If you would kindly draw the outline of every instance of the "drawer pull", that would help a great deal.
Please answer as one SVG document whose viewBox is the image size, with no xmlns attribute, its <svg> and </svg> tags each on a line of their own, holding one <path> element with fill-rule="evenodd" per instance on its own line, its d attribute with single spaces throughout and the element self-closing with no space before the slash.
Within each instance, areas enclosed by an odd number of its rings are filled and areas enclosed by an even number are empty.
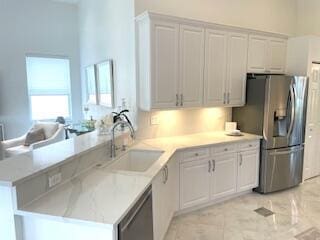
<svg viewBox="0 0 320 240">
<path fill-rule="evenodd" d="M 198 157 L 199 155 L 199 153 L 195 153 L 195 156 Z"/>
<path fill-rule="evenodd" d="M 228 148 L 225 148 L 224 151 L 228 151 Z"/>
<path fill-rule="evenodd" d="M 254 145 L 250 144 L 249 147 L 252 147 Z"/>
<path fill-rule="evenodd" d="M 211 170 L 211 161 L 208 161 L 209 165 L 208 173 L 209 172 L 210 174 Z"/>
</svg>

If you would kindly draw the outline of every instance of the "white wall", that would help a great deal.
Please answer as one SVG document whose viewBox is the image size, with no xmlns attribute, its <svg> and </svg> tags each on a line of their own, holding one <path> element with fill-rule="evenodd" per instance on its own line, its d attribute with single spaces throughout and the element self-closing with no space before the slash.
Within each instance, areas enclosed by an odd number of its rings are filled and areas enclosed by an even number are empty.
<svg viewBox="0 0 320 240">
<path fill-rule="evenodd" d="M 136 6 L 136 15 L 148 10 L 160 13 L 201 20 L 218 23 L 231 25 L 250 28 L 254 29 L 287 34 L 293 35 L 295 33 L 296 23 L 296 4 L 295 0 L 135 0 Z M 319 0 L 300 0 L 306 2 Z"/>
<path fill-rule="evenodd" d="M 320 1 L 318 0 L 297 0 L 297 10 L 298 8 L 297 17 L 297 34 L 298 36 L 307 35 L 316 35 L 320 36 L 320 18 L 319 14 L 320 8 Z"/>
<path fill-rule="evenodd" d="M 70 57 L 71 63 L 72 97 L 73 105 L 73 116 L 76 120 L 81 118 L 81 88 L 80 84 L 78 40 L 77 17 L 77 9 L 76 5 L 59 3 L 48 0 L 1 0 L 0 3 L 0 121 L 5 124 L 7 138 L 11 138 L 16 137 L 25 132 L 30 127 L 31 123 L 27 90 L 27 81 L 25 63 L 25 55 L 31 53 L 39 54 L 60 55 Z"/>
<path fill-rule="evenodd" d="M 112 59 L 114 63 L 115 91 L 115 106 L 121 106 L 121 99 L 125 98 L 131 111 L 133 111 L 132 116 L 135 116 L 136 95 L 135 94 L 135 52 L 134 29 L 134 1 L 130 0 L 97 0 L 93 2 L 92 0 L 80 0 L 79 5 L 80 52 L 81 58 L 81 69 L 83 89 L 83 103 L 86 103 L 85 67 L 102 61 L 108 59 Z M 113 110 L 100 106 L 96 106 L 92 105 L 88 114 L 97 119 L 111 112 Z"/>
</svg>

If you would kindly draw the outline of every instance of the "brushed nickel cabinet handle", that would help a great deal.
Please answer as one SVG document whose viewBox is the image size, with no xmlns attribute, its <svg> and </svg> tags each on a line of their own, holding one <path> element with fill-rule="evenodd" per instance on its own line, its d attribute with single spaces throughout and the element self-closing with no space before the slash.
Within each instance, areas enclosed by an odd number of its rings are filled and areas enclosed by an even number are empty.
<svg viewBox="0 0 320 240">
<path fill-rule="evenodd" d="M 212 168 L 211 163 L 211 161 L 208 161 L 209 165 L 208 173 L 209 172 L 210 174 L 211 171 L 211 166 Z"/>
<path fill-rule="evenodd" d="M 169 178 L 169 170 L 167 164 L 166 167 L 166 184 Z"/>
<path fill-rule="evenodd" d="M 226 104 L 226 93 L 224 93 L 224 97 L 223 104 Z"/>
<path fill-rule="evenodd" d="M 166 182 L 166 173 L 165 166 L 162 170 L 162 176 L 163 180 L 162 178 L 162 183 L 165 184 Z"/>
<path fill-rule="evenodd" d="M 184 103 L 183 102 L 184 98 L 183 100 L 183 94 L 181 94 L 180 97 L 181 99 L 180 106 L 183 106 Z"/>
<path fill-rule="evenodd" d="M 214 160 L 212 160 L 212 163 L 213 167 L 212 172 L 215 172 L 216 166 L 216 161 Z"/>
<path fill-rule="evenodd" d="M 239 165 L 242 166 L 243 162 L 242 154 L 240 154 L 240 161 Z"/>
</svg>

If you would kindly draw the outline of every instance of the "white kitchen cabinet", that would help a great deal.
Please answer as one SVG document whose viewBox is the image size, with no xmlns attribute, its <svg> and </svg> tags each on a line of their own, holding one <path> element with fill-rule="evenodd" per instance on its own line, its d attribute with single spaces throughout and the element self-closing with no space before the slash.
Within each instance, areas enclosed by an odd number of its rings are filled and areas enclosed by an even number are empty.
<svg viewBox="0 0 320 240">
<path fill-rule="evenodd" d="M 232 154 L 218 155 L 213 157 L 213 162 L 211 182 L 211 199 L 216 199 L 224 197 L 233 194 L 237 192 L 237 153 L 230 153 Z"/>
<path fill-rule="evenodd" d="M 178 181 L 179 181 L 178 177 L 179 171 L 178 166 L 178 162 L 174 157 L 169 160 L 167 165 L 163 168 L 155 178 L 152 183 L 153 199 L 153 214 L 154 236 L 154 240 L 163 240 L 175 212 L 178 208 Z"/>
<path fill-rule="evenodd" d="M 204 93 L 204 102 L 205 106 L 222 106 L 226 104 L 225 96 L 226 92 L 227 74 L 227 58 L 228 36 L 228 32 L 209 29 L 207 29 L 206 32 L 205 70 Z"/>
<path fill-rule="evenodd" d="M 265 73 L 267 70 L 267 62 L 268 44 L 268 40 L 265 36 L 250 35 L 249 38 L 249 42 L 248 63 L 248 72 L 253 73 Z"/>
<path fill-rule="evenodd" d="M 269 65 L 268 66 L 268 70 L 272 73 L 285 73 L 286 68 L 285 63 L 286 65 L 287 42 L 287 41 L 283 39 L 273 38 L 269 38 L 268 53 L 268 61 Z"/>
<path fill-rule="evenodd" d="M 179 82 L 178 84 L 179 77 L 178 73 L 179 35 L 179 25 L 167 22 L 161 22 L 157 21 L 152 23 L 151 42 L 151 59 L 152 77 L 153 81 L 151 85 L 152 91 L 151 98 L 152 96 L 152 108 L 172 108 L 176 106 L 176 95 L 178 92 Z"/>
<path fill-rule="evenodd" d="M 175 109 L 198 107 L 237 107 L 245 104 L 246 76 L 247 72 L 256 73 L 284 73 L 285 69 L 287 40 L 280 35 L 266 33 L 259 35 L 245 29 L 218 25 L 147 12 L 137 17 L 137 70 L 139 102 L 140 109 L 145 111 Z"/>
<path fill-rule="evenodd" d="M 248 64 L 248 72 L 253 73 L 284 73 L 286 66 L 287 40 L 283 38 L 277 38 L 259 35 L 250 35 L 249 38 Z"/>
<path fill-rule="evenodd" d="M 240 33 L 229 33 L 228 46 L 228 60 L 227 83 L 227 89 L 226 94 L 227 92 L 226 100 L 228 106 L 241 106 L 245 104 L 246 79 L 247 58 L 248 46 L 248 35 Z"/>
<path fill-rule="evenodd" d="M 209 107 L 222 106 L 240 106 L 245 104 L 245 93 L 246 73 L 247 63 L 248 41 L 248 34 L 237 33 L 207 29 L 206 34 L 206 45 L 205 84 L 204 95 L 205 101 L 205 106 Z"/>
<path fill-rule="evenodd" d="M 238 160 L 238 174 L 237 185 L 238 183 L 237 190 L 238 192 L 242 192 L 248 190 L 250 190 L 258 186 L 259 161 L 259 150 L 253 150 L 251 151 L 246 151 L 239 153 Z"/>
<path fill-rule="evenodd" d="M 177 97 L 179 85 L 179 24 L 168 21 L 157 20 L 151 21 L 145 19 L 141 21 L 137 30 L 138 34 L 138 53 L 139 69 L 138 67 L 139 77 L 140 106 L 143 110 L 160 109 L 171 109 L 176 107 L 177 103 Z"/>
<path fill-rule="evenodd" d="M 207 160 L 195 161 L 180 164 L 180 209 L 188 208 L 190 207 L 199 205 L 208 202 L 210 198 L 210 189 L 211 167 L 211 163 L 212 165 L 211 158 Z"/>
<path fill-rule="evenodd" d="M 187 25 L 181 25 L 180 28 L 180 83 L 179 100 L 180 107 L 201 107 L 203 103 L 203 83 L 204 61 L 204 45 L 205 39 L 204 28 Z"/>
</svg>

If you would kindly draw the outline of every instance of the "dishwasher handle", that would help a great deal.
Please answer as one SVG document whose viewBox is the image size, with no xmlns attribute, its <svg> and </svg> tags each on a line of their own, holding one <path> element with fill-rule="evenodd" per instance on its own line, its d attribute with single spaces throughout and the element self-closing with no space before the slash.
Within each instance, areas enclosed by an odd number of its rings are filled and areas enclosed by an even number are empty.
<svg viewBox="0 0 320 240">
<path fill-rule="evenodd" d="M 140 211 L 146 202 L 151 198 L 152 198 L 152 189 L 153 188 L 149 187 L 133 208 L 126 217 L 121 224 L 122 225 L 120 228 L 121 232 L 123 232 L 128 228 L 129 228 L 131 224 L 135 219 L 137 215 Z"/>
</svg>

